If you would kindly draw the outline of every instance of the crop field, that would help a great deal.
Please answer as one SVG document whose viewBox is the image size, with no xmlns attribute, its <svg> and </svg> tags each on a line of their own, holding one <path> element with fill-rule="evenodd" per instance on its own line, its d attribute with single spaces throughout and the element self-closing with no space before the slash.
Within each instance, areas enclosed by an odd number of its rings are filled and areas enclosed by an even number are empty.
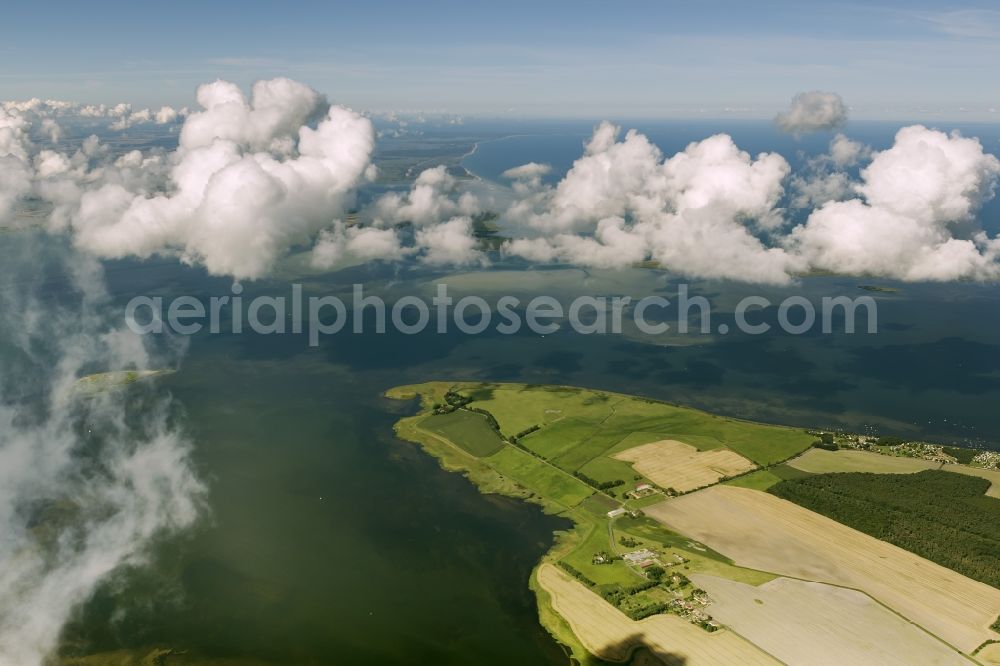
<svg viewBox="0 0 1000 666">
<path fill-rule="evenodd" d="M 868 451 L 846 450 L 830 451 L 813 448 L 802 455 L 788 462 L 788 465 L 797 469 L 815 474 L 849 472 L 894 473 L 913 473 L 928 469 L 936 469 L 941 467 L 941 463 L 915 458 L 884 455 Z"/>
<path fill-rule="evenodd" d="M 565 507 L 573 507 L 595 492 L 594 489 L 573 477 L 555 469 L 527 453 L 510 446 L 505 447 L 485 460 L 503 474 L 511 478 L 526 488 Z"/>
<path fill-rule="evenodd" d="M 633 463 L 634 469 L 664 488 L 672 488 L 680 492 L 685 492 L 715 483 L 724 478 L 737 475 L 752 470 L 756 467 L 752 462 L 727 449 L 719 449 L 701 452 L 694 447 L 675 440 L 663 440 L 642 445 L 617 453 L 615 458 Z"/>
<path fill-rule="evenodd" d="M 475 456 L 484 457 L 497 453 L 505 444 L 497 434 L 488 424 L 484 415 L 464 410 L 457 410 L 446 414 L 433 414 L 423 419 L 420 423 L 420 427 L 430 432 L 443 437 Z"/>
<path fill-rule="evenodd" d="M 993 666 L 1000 666 L 1000 643 L 992 644 L 986 646 L 976 654 L 977 659 L 983 663 Z"/>
<path fill-rule="evenodd" d="M 788 664 L 811 664 L 817 666 L 840 666 L 844 664 L 878 664 L 887 666 L 932 665 L 967 665 L 972 662 L 958 652 L 874 601 L 862 592 L 819 583 L 780 578 L 757 587 L 709 575 L 691 574 L 692 581 L 709 593 L 712 603 L 708 609 L 712 615 L 750 641 Z"/>
<path fill-rule="evenodd" d="M 631 620 L 597 595 L 553 565 L 547 563 L 541 565 L 537 572 L 538 584 L 550 594 L 553 608 L 564 618 L 583 645 L 593 654 L 608 661 L 623 662 L 639 647 L 646 647 L 665 664 L 692 666 L 726 664 L 767 665 L 780 663 L 738 635 L 726 630 L 709 633 L 675 615 L 657 615 L 638 621 Z"/>
<path fill-rule="evenodd" d="M 798 578 L 859 589 L 967 654 L 988 639 L 1000 640 L 1000 635 L 989 628 L 1000 614 L 1000 590 L 961 575 L 918 556 L 767 493 L 732 486 L 718 485 L 646 508 L 645 514 L 733 559 L 738 565 Z"/>
</svg>

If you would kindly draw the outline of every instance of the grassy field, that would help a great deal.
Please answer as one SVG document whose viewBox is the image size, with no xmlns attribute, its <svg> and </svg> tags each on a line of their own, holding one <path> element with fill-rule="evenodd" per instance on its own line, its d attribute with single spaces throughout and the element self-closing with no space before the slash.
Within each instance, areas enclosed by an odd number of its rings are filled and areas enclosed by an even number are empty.
<svg viewBox="0 0 1000 666">
<path fill-rule="evenodd" d="M 601 456 L 591 460 L 578 469 L 581 473 L 602 483 L 609 482 L 619 479 L 626 481 L 629 487 L 642 482 L 644 477 L 627 462 Z"/>
<path fill-rule="evenodd" d="M 644 582 L 644 578 L 628 567 L 619 559 L 610 564 L 592 565 L 592 558 L 595 553 L 612 550 L 607 529 L 598 521 L 594 521 L 587 536 L 580 545 L 561 559 L 583 573 L 591 580 L 598 585 L 616 585 L 626 586 Z"/>
<path fill-rule="evenodd" d="M 778 478 L 780 480 L 784 480 L 806 478 L 813 475 L 812 473 L 796 468 L 787 463 L 783 463 L 769 468 L 768 471 Z"/>
<path fill-rule="evenodd" d="M 502 384 L 485 387 L 478 385 L 465 388 L 465 394 L 475 398 L 472 405 L 490 412 L 497 420 L 504 435 L 510 436 L 536 426 L 540 426 L 540 431 L 525 438 L 524 445 L 537 448 L 540 454 L 550 458 L 560 456 L 559 466 L 573 470 L 629 438 L 640 438 L 645 441 L 631 440 L 625 445 L 674 438 L 703 450 L 726 447 L 762 466 L 779 462 L 807 449 L 815 438 L 802 430 L 755 423 L 722 417 L 697 410 L 630 396 L 576 388 Z M 579 451 L 582 445 L 584 454 L 568 456 Z"/>
<path fill-rule="evenodd" d="M 731 480 L 725 482 L 725 485 L 752 489 L 761 491 L 766 490 L 783 479 L 768 469 L 761 469 Z"/>
<path fill-rule="evenodd" d="M 685 442 L 700 451 L 708 451 L 723 448 L 723 443 L 716 438 L 689 433 L 678 435 L 674 433 L 660 433 L 639 431 L 631 433 L 608 451 L 608 456 L 637 446 L 666 439 L 678 440 L 682 438 Z"/>
<path fill-rule="evenodd" d="M 497 453 L 504 446 L 504 442 L 496 432 L 489 426 L 484 415 L 464 410 L 460 410 L 443 414 L 433 414 L 421 420 L 420 427 L 445 438 L 477 457 L 485 457 Z"/>
<path fill-rule="evenodd" d="M 571 416 L 584 421 L 598 423 L 611 413 L 612 394 L 565 387 L 510 385 L 473 386 L 463 392 L 473 398 L 475 406 L 490 412 L 497 420 L 504 435 L 509 437 L 536 425 L 543 425 Z"/>
<path fill-rule="evenodd" d="M 579 508 L 590 513 L 593 518 L 602 520 L 606 518 L 608 512 L 621 506 L 620 502 L 602 493 L 595 493 L 580 503 Z"/>
<path fill-rule="evenodd" d="M 602 425 L 609 429 L 620 429 L 629 433 L 636 431 L 662 433 L 661 439 L 678 439 L 703 450 L 724 446 L 763 466 L 782 461 L 808 448 L 814 439 L 802 430 L 742 421 L 719 416 L 700 411 L 637 398 L 631 398 L 615 405 L 615 413 Z"/>
<path fill-rule="evenodd" d="M 646 508 L 646 513 L 676 531 L 692 537 L 733 559 L 738 565 L 782 575 L 859 589 L 967 654 L 988 639 L 1000 640 L 1000 635 L 989 628 L 1000 613 L 1000 591 L 885 542 L 769 494 L 749 489 L 718 485 Z"/>
<path fill-rule="evenodd" d="M 576 470 L 590 462 L 602 459 L 608 459 L 607 452 L 622 439 L 623 433 L 617 430 L 608 430 L 598 427 L 587 439 L 582 441 L 579 446 L 570 449 L 554 461 L 558 466 L 571 471 Z"/>
<path fill-rule="evenodd" d="M 595 433 L 595 424 L 572 417 L 567 417 L 549 425 L 521 439 L 521 444 L 539 456 L 548 460 L 556 459 L 561 455 L 571 450 L 585 445 L 585 441 Z M 478 408 L 487 409 L 480 404 L 475 403 Z M 594 456 L 602 452 L 603 448 L 597 451 Z"/>
<path fill-rule="evenodd" d="M 594 493 L 594 489 L 579 480 L 512 446 L 505 446 L 498 452 L 488 458 L 488 463 L 501 473 L 509 477 L 530 490 L 567 508 L 575 506 Z"/>
</svg>

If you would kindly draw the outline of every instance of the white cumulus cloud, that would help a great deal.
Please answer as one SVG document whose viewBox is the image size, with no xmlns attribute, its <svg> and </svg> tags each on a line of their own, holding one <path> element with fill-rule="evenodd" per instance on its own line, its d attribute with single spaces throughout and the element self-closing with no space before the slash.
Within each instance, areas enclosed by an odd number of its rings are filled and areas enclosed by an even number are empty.
<svg viewBox="0 0 1000 666">
<path fill-rule="evenodd" d="M 840 96 L 834 92 L 810 91 L 797 94 L 793 98 L 788 110 L 779 114 L 775 119 L 777 124 L 783 131 L 795 134 L 833 129 L 842 125 L 847 121 L 848 113 L 847 107 Z"/>
<path fill-rule="evenodd" d="M 779 247 L 769 247 L 754 234 L 778 229 L 784 220 L 777 207 L 790 166 L 781 156 L 771 152 L 754 157 L 739 149 L 728 135 L 720 134 L 692 144 L 668 159 L 642 134 L 632 130 L 619 142 L 619 128 L 604 122 L 596 128 L 582 155 L 555 188 L 544 188 L 515 203 L 507 213 L 543 235 L 515 239 L 506 246 L 506 252 L 533 260 L 556 260 L 604 267 L 625 266 L 644 259 L 654 259 L 676 272 L 696 276 L 726 277 L 757 282 L 786 282 L 798 260 Z"/>
<path fill-rule="evenodd" d="M 404 193 L 392 192 L 385 194 L 376 201 L 372 214 L 379 223 L 392 223 L 409 222 L 419 227 L 444 221 L 456 216 L 473 215 L 481 210 L 481 204 L 478 198 L 470 192 L 457 192 L 457 179 L 448 173 L 446 167 L 442 165 L 421 172 L 415 180 L 409 191 Z"/>
<path fill-rule="evenodd" d="M 816 268 L 847 273 L 860 273 L 893 277 L 908 280 L 950 280 L 962 278 L 995 278 L 1000 272 L 997 262 L 998 245 L 996 239 L 990 239 L 973 223 L 976 210 L 993 194 L 996 178 L 1000 171 L 1000 160 L 984 152 L 979 140 L 917 126 L 900 129 L 891 148 L 875 154 L 870 164 L 861 172 L 862 182 L 855 187 L 860 198 L 826 203 L 810 215 L 806 223 L 792 232 L 788 245 Z"/>
<path fill-rule="evenodd" d="M 300 84 L 284 79 L 256 83 L 249 101 L 235 85 L 221 81 L 199 87 L 198 98 L 203 110 L 190 114 L 181 132 L 179 149 L 168 158 L 171 166 L 165 191 L 152 194 L 131 189 L 127 183 L 107 182 L 83 189 L 77 204 L 65 213 L 77 245 L 102 257 L 147 256 L 173 251 L 189 262 L 202 264 L 212 273 L 244 278 L 263 277 L 290 246 L 305 242 L 340 215 L 367 174 L 375 137 L 370 121 L 359 114 L 340 106 L 331 106 L 314 129 L 303 123 L 326 106 L 320 95 Z"/>
<path fill-rule="evenodd" d="M 423 251 L 420 261 L 432 265 L 467 265 L 478 264 L 483 265 L 487 263 L 485 255 L 477 248 L 478 242 L 473 234 L 471 218 L 465 217 L 456 217 L 440 224 L 418 229 L 415 236 L 416 246 Z"/>
</svg>

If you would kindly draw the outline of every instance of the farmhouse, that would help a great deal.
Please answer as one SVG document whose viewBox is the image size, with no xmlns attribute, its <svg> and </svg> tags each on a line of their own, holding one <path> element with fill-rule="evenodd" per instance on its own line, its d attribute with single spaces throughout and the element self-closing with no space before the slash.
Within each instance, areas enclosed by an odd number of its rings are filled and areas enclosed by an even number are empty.
<svg viewBox="0 0 1000 666">
<path fill-rule="evenodd" d="M 654 560 L 656 557 L 656 553 L 648 549 L 640 549 L 623 555 L 623 558 L 628 562 L 632 564 L 639 564 L 647 560 Z"/>
</svg>

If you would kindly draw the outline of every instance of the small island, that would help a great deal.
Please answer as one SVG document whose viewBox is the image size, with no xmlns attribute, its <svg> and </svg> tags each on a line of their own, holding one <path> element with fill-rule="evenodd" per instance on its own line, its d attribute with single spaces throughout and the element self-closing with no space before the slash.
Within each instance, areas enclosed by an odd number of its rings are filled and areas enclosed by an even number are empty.
<svg viewBox="0 0 1000 666">
<path fill-rule="evenodd" d="M 175 371 L 171 369 L 156 369 L 152 370 L 134 370 L 112 371 L 91 374 L 78 378 L 73 389 L 82 394 L 87 395 L 100 393 L 124 387 L 139 381 L 151 379 L 155 377 L 171 374 Z"/>
<path fill-rule="evenodd" d="M 900 289 L 896 288 L 878 285 L 864 284 L 866 285 L 859 285 L 860 289 L 870 292 L 881 293 L 898 293 Z"/>
</svg>

